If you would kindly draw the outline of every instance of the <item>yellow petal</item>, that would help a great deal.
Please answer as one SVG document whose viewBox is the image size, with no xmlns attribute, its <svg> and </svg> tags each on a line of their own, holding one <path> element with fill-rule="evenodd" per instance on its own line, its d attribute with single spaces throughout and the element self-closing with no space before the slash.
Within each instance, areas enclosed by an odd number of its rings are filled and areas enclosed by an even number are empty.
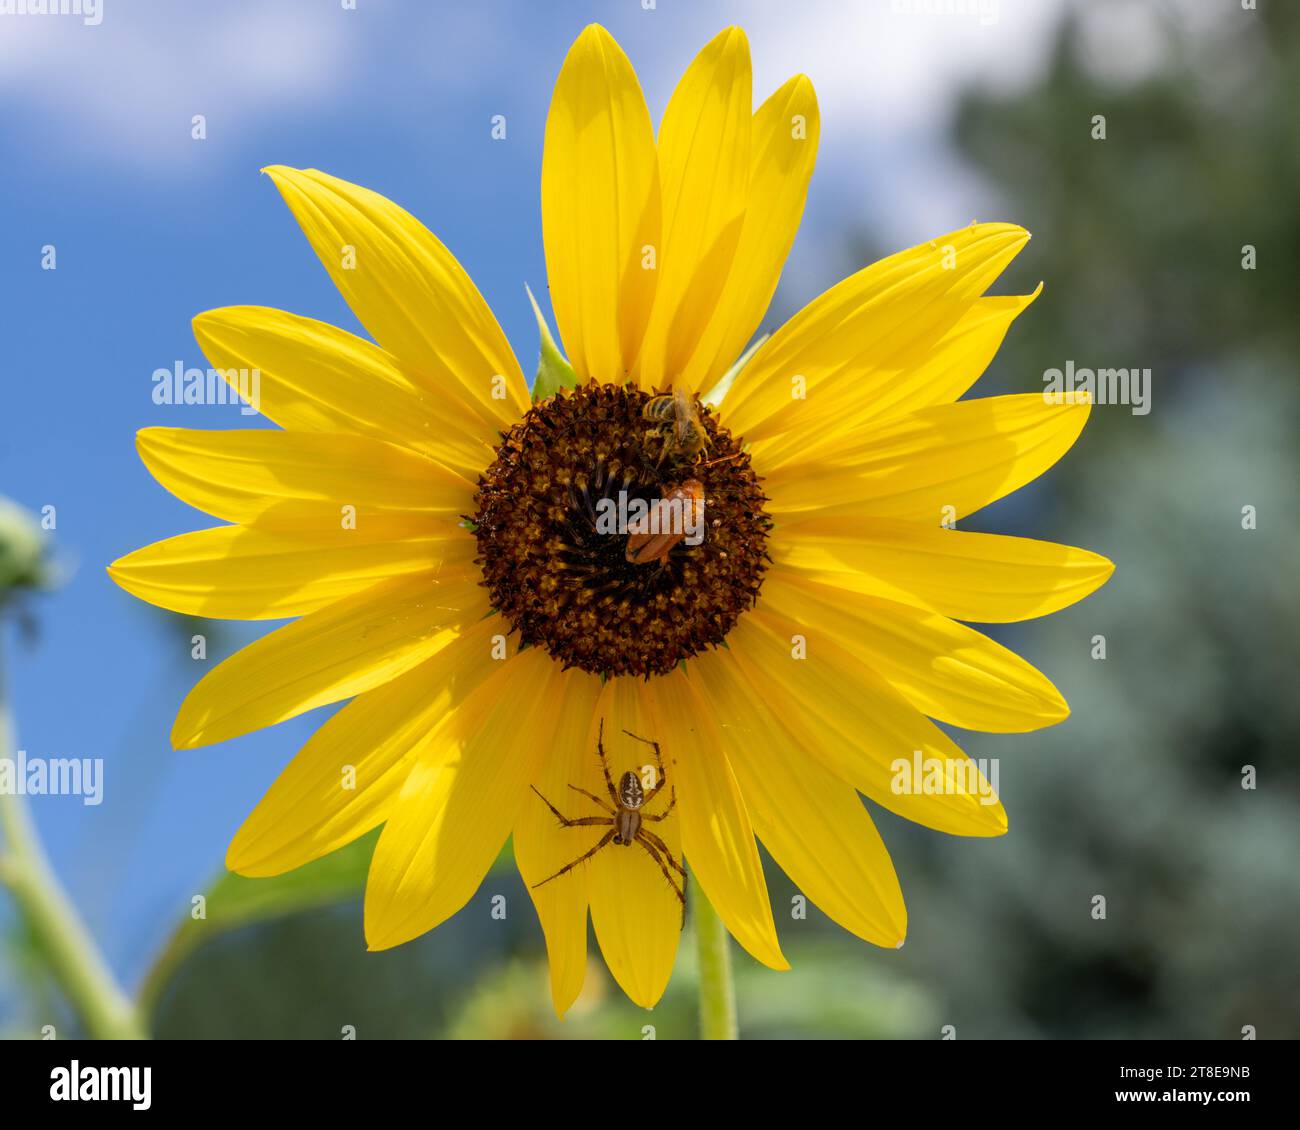
<svg viewBox="0 0 1300 1130">
<path fill-rule="evenodd" d="M 894 690 L 925 715 L 965 729 L 994 732 L 1027 732 L 1057 723 L 1068 717 L 1069 707 L 1049 680 L 1026 661 L 981 633 L 931 611 L 807 581 L 777 569 L 764 580 L 763 604 L 802 627 L 812 648 L 815 640 L 830 639 L 890 684 Z"/>
<path fill-rule="evenodd" d="M 842 927 L 871 943 L 892 948 L 902 943 L 906 933 L 906 911 L 901 889 L 887 851 L 858 794 L 803 750 L 800 736 L 790 734 L 746 680 L 727 651 L 709 653 L 691 665 L 690 680 L 697 683 L 716 722 L 757 835 L 785 873 L 814 904 Z"/>
<path fill-rule="evenodd" d="M 137 433 L 137 448 L 145 465 L 159 482 L 180 499 L 220 519 L 276 530 L 314 532 L 337 530 L 346 520 L 350 529 L 394 537 L 449 536 L 473 504 L 474 487 L 470 482 L 418 454 L 375 439 L 353 435 L 252 430 L 212 431 L 154 427 Z"/>
<path fill-rule="evenodd" d="M 1014 319 L 1037 298 L 1042 284 L 1030 296 L 982 297 L 944 334 L 912 343 L 900 354 L 885 341 L 873 355 L 864 356 L 837 381 L 826 383 L 815 404 L 802 399 L 789 413 L 778 411 L 755 427 L 754 435 L 765 437 L 753 445 L 756 450 L 762 444 L 762 467 L 771 471 L 796 458 L 814 462 L 825 451 L 837 451 L 854 444 L 858 432 L 874 423 L 930 407 L 950 404 L 969 390 L 993 359 Z M 784 395 L 793 396 L 789 381 Z"/>
<path fill-rule="evenodd" d="M 376 689 L 363 693 L 328 719 L 286 767 L 235 836 L 227 855 L 227 867 L 238 873 L 254 877 L 280 874 L 306 864 L 356 839 L 386 820 L 409 772 L 414 757 L 435 727 L 490 676 L 496 676 L 505 661 L 494 657 L 493 638 L 509 631 L 503 621 L 494 616 L 472 627 L 442 651 L 408 673 Z"/>
<path fill-rule="evenodd" d="M 642 267 L 643 249 L 659 242 L 660 198 L 652 124 L 637 78 L 625 54 L 604 28 L 590 24 L 572 45 L 558 78 L 547 119 L 541 181 L 543 235 L 551 299 L 563 344 L 578 376 L 612 382 L 624 381 L 636 359 L 654 296 L 656 273 Z"/>
<path fill-rule="evenodd" d="M 456 258 L 414 217 L 379 194 L 318 171 L 275 166 L 263 170 L 272 178 L 334 282 L 358 318 L 379 345 L 411 367 L 412 374 L 430 393 L 458 398 L 482 420 L 497 427 L 510 423 L 528 407 L 527 388 L 521 370 L 495 317 Z"/>
<path fill-rule="evenodd" d="M 760 609 L 741 619 L 728 638 L 728 654 L 734 656 L 756 696 L 791 734 L 803 735 L 800 742 L 833 774 L 880 805 L 911 821 L 951 834 L 977 836 L 1001 835 L 1007 828 L 1005 812 L 973 761 L 936 727 L 851 656 L 828 639 L 808 639 L 801 625 Z M 959 780 L 970 782 L 967 790 L 931 793 L 899 789 L 901 765 L 911 765 L 918 753 L 924 765 L 936 765 L 945 776 L 950 763 Z M 805 638 L 806 656 L 797 658 L 798 637 Z"/>
<path fill-rule="evenodd" d="M 544 727 L 558 665 L 540 648 L 530 648 L 517 655 L 436 727 L 418 755 L 377 844 L 367 881 L 364 909 L 366 939 L 370 950 L 381 950 L 404 943 L 428 931 L 460 910 L 476 891 L 509 834 L 553 737 Z"/>
<path fill-rule="evenodd" d="M 858 429 L 829 444 L 818 445 L 765 475 L 764 487 L 770 499 L 769 512 L 790 517 L 862 516 L 917 519 L 933 524 L 963 517 L 1031 482 L 1058 461 L 1074 443 L 1089 415 L 1090 404 L 1047 404 L 1039 393 L 963 401 L 931 408 Z M 756 465 L 768 468 L 761 443 L 752 452 Z"/>
<path fill-rule="evenodd" d="M 275 619 L 302 615 L 392 577 L 420 573 L 445 580 L 477 576 L 475 538 L 463 531 L 449 538 L 369 539 L 362 531 L 340 529 L 332 534 L 292 535 L 229 525 L 188 533 L 148 545 L 121 558 L 108 567 L 109 576 L 125 590 L 150 603 L 172 611 L 221 619 Z"/>
<path fill-rule="evenodd" d="M 474 577 L 440 583 L 418 575 L 385 582 L 322 608 L 255 641 L 212 669 L 187 695 L 171 732 L 174 748 L 196 748 L 269 726 L 312 709 L 369 691 L 413 668 L 449 644 L 489 613 L 486 595 Z"/>
<path fill-rule="evenodd" d="M 624 992 L 639 1006 L 650 1009 L 659 1001 L 671 975 L 683 924 L 682 904 L 660 867 L 641 843 L 605 846 L 585 866 L 593 924 L 605 963 Z M 648 709 L 644 683 L 628 677 L 607 681 L 595 710 L 588 738 L 581 786 L 612 804 L 595 749 L 599 721 L 604 719 L 604 745 L 615 787 L 624 772 L 636 772 L 644 784 L 659 779 L 652 748 L 625 734 L 626 730 L 652 741 L 660 738 L 660 724 Z M 683 863 L 676 807 L 664 821 L 646 821 L 644 829 L 664 842 L 679 865 Z M 661 746 L 665 760 L 666 789 L 644 808 L 652 816 L 667 811 L 672 789 L 680 799 L 679 783 L 674 777 L 670 751 Z M 588 827 L 566 830 L 571 860 L 594 845 L 608 829 Z M 556 804 L 568 815 L 604 815 L 595 803 L 571 791 L 567 802 Z M 680 889 L 684 880 L 674 872 L 674 880 Z"/>
<path fill-rule="evenodd" d="M 987 334 L 971 329 L 991 321 L 1003 330 L 1026 299 L 991 299 L 980 305 L 980 296 L 1026 243 L 1030 234 L 1011 224 L 979 224 L 966 228 L 880 261 L 834 286 L 799 312 L 762 345 L 736 379 L 723 404 L 727 426 L 754 442 L 799 427 L 807 441 L 823 432 L 863 419 L 877 397 L 887 396 L 897 412 L 931 405 L 937 365 L 951 388 L 954 363 L 969 386 L 979 375 L 978 362 L 986 363 Z M 948 338 L 954 339 L 957 357 L 949 356 Z"/>
<path fill-rule="evenodd" d="M 209 361 L 225 374 L 257 371 L 258 408 L 266 417 L 290 431 L 335 433 L 350 432 L 400 444 L 442 463 L 472 481 L 490 461 L 498 432 L 458 399 L 428 388 L 401 362 L 372 343 L 333 326 L 271 308 L 244 306 L 209 310 L 193 319 L 194 334 Z"/>
<path fill-rule="evenodd" d="M 820 125 L 818 105 L 812 83 L 805 75 L 794 76 L 764 102 L 754 116 L 751 166 L 745 213 L 738 246 L 725 283 L 701 340 L 677 382 L 696 393 L 706 393 L 734 362 L 753 335 L 770 304 L 801 219 L 817 152 Z"/>
<path fill-rule="evenodd" d="M 789 969 L 777 940 L 768 893 L 748 813 L 719 732 L 713 722 L 709 703 L 679 670 L 648 685 L 657 705 L 658 722 L 670 773 L 676 772 L 682 841 L 694 881 L 698 881 L 729 931 L 752 956 L 772 969 Z"/>
<path fill-rule="evenodd" d="M 553 1006 L 562 1017 L 582 990 L 587 964 L 587 888 L 584 872 L 534 887 L 575 858 L 575 830 L 562 828 L 542 802 L 529 791 L 513 827 L 513 845 L 519 871 L 537 911 L 546 938 Z M 551 706 L 557 717 L 534 785 L 546 796 L 568 805 L 578 801 L 578 795 L 568 787 L 590 778 L 593 759 L 589 742 L 599 689 L 598 680 L 574 668 L 559 679 Z"/>
<path fill-rule="evenodd" d="M 733 26 L 721 32 L 705 46 L 681 78 L 665 110 L 658 138 L 659 174 L 663 197 L 663 230 L 658 263 L 659 281 L 640 365 L 640 382 L 645 387 L 662 388 L 678 380 L 703 335 L 731 271 L 745 217 L 751 171 L 752 109 L 752 78 L 748 42 L 742 30 Z"/>
<path fill-rule="evenodd" d="M 893 600 L 962 620 L 988 623 L 1021 621 L 1055 612 L 1086 597 L 1109 579 L 1114 567 L 1108 559 L 1082 549 L 1031 539 L 945 529 L 898 520 L 831 517 L 784 523 L 769 545 L 774 562 L 834 587 Z"/>
</svg>

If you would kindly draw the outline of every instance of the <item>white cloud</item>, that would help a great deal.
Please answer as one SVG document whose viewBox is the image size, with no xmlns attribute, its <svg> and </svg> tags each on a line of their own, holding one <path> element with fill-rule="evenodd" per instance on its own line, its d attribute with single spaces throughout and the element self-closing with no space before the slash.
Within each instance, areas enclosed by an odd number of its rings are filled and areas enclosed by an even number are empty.
<svg viewBox="0 0 1300 1130">
<path fill-rule="evenodd" d="M 332 5 L 270 4 L 207 5 L 126 3 L 104 0 L 103 19 L 97 27 L 67 15 L 0 15 L 0 89 L 14 121 L 25 123 L 46 151 L 74 161 L 87 154 L 133 165 L 152 158 L 147 176 L 166 175 L 177 146 L 188 142 L 191 116 L 205 114 L 210 128 L 278 108 L 330 96 L 347 47 L 346 13 Z"/>
<path fill-rule="evenodd" d="M 818 180 L 848 187 L 909 229 L 934 234 L 960 203 L 960 223 L 970 222 L 976 189 L 943 153 L 940 139 L 959 91 L 976 81 L 1007 89 L 1030 81 L 1046 61 L 1047 45 L 1066 0 L 996 0 L 994 22 L 979 18 L 993 0 L 805 0 L 801 3 L 728 0 L 687 6 L 661 1 L 657 11 L 643 11 L 639 4 L 538 7 L 530 3 L 469 6 L 381 5 L 364 0 L 351 12 L 335 0 L 236 0 L 220 5 L 104 0 L 104 22 L 93 28 L 72 17 L 0 17 L 0 96 L 47 160 L 96 165 L 151 179 L 204 174 L 233 147 L 296 116 L 325 121 L 332 110 L 358 99 L 430 103 L 441 90 L 471 91 L 506 82 L 512 96 L 545 100 L 562 57 L 542 58 L 530 28 L 571 24 L 575 34 L 587 10 L 607 20 L 640 71 L 655 114 L 661 110 L 683 67 L 713 33 L 732 22 L 745 26 L 753 47 L 757 100 L 798 70 L 810 74 L 817 88 L 824 121 Z M 190 119 L 197 113 L 208 120 L 209 150 L 200 151 L 189 141 Z M 975 14 L 927 14 L 966 3 Z"/>
</svg>

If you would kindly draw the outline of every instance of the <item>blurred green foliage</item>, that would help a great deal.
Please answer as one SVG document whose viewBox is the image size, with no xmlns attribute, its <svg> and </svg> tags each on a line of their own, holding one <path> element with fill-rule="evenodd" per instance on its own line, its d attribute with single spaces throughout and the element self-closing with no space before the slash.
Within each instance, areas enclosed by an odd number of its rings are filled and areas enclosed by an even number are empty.
<svg viewBox="0 0 1300 1130">
<path fill-rule="evenodd" d="M 179 925 L 152 966 L 139 996 L 146 1009 L 150 1009 L 176 970 L 201 946 L 208 944 L 228 932 L 354 898 L 362 890 L 378 834 L 377 830 L 314 862 L 280 876 L 255 879 L 224 871 L 203 896 L 202 904 L 191 907 L 191 915 Z"/>
<path fill-rule="evenodd" d="M 1010 98 L 973 92 L 957 117 L 953 141 L 1035 236 L 1013 271 L 1027 286 L 1045 278 L 1046 291 L 1014 328 L 982 391 L 1033 391 L 1045 370 L 1065 364 L 1151 368 L 1153 411 L 1140 417 L 1122 406 L 1097 407 L 1077 448 L 1023 501 L 981 514 L 973 525 L 997 529 L 1009 508 L 1041 535 L 1098 549 L 1117 561 L 1117 574 L 1103 592 L 1060 616 L 1004 634 L 1059 682 L 1075 713 L 1058 729 L 1012 741 L 974 734 L 964 743 L 973 756 L 1002 756 L 1002 791 L 1011 819 L 1011 834 L 985 855 L 927 839 L 897 846 L 901 860 L 931 857 L 920 882 L 906 882 L 925 979 L 945 985 L 945 1011 L 966 1035 L 1239 1038 L 1248 1024 L 1263 1038 L 1300 1037 L 1300 882 L 1300 780 L 1295 755 L 1300 706 L 1290 684 L 1300 665 L 1300 539 L 1293 518 L 1300 506 L 1300 393 L 1295 285 L 1300 254 L 1300 118 L 1300 6 L 1144 5 L 1143 34 L 1156 65 L 1116 80 L 1113 53 L 1124 53 L 1115 3 L 1094 3 L 1063 27 L 1041 86 Z M 1107 897 L 1107 920 L 1088 917 L 1094 895 Z M 1106 116 L 1106 140 L 1091 138 L 1095 114 Z M 1106 636 L 1106 659 L 1093 659 L 1095 635 Z M 1242 269 L 1246 245 L 1256 248 L 1256 269 Z M 1247 766 L 1257 773 L 1257 789 L 1241 787 Z M 1257 515 L 1256 529 L 1242 524 L 1248 505 Z"/>
</svg>

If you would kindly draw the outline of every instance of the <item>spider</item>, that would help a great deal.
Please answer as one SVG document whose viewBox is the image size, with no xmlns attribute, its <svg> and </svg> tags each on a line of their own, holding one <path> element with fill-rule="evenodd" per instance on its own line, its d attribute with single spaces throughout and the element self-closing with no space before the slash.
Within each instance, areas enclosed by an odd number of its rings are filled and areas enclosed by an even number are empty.
<svg viewBox="0 0 1300 1130">
<path fill-rule="evenodd" d="M 652 747 L 659 775 L 658 783 L 646 793 L 637 774 L 629 771 L 622 774 L 616 791 L 603 746 L 603 718 L 598 729 L 597 749 L 612 806 L 596 795 L 572 784 L 567 787 L 591 799 L 608 815 L 567 818 L 534 786 L 530 786 L 564 827 L 601 826 L 610 828 L 593 847 L 547 878 L 533 885 L 534 889 L 567 873 L 608 845 L 631 846 L 633 842 L 639 843 L 659 866 L 681 904 L 684 926 L 686 872 L 663 839 L 644 826 L 644 822 L 659 822 L 665 819 L 675 806 L 675 787 L 670 790 L 670 801 L 662 813 L 652 816 L 642 810 L 662 791 L 667 779 L 659 744 L 624 730 L 627 735 Z M 681 877 L 680 888 L 674 876 L 674 871 Z"/>
</svg>

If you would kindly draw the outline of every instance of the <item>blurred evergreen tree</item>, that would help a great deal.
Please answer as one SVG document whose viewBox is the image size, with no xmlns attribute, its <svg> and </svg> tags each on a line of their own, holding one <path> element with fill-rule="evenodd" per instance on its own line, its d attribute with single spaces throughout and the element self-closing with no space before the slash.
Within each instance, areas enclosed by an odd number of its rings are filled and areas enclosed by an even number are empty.
<svg viewBox="0 0 1300 1130">
<path fill-rule="evenodd" d="M 1058 617 L 1009 633 L 1060 685 L 1075 710 L 1067 724 L 1027 738 L 959 734 L 972 756 L 999 756 L 1012 833 L 986 849 L 887 829 L 902 865 L 924 861 L 920 881 L 907 887 L 917 941 L 908 972 L 943 989 L 944 1008 L 963 1035 L 1240 1038 L 1248 1025 L 1262 1038 L 1300 1037 L 1300 882 L 1300 779 L 1294 754 L 1300 707 L 1291 685 L 1300 664 L 1300 538 L 1293 526 L 1300 500 L 1298 340 L 1294 285 L 1300 260 L 1300 117 L 1300 5 L 1270 4 L 1247 12 L 1236 1 L 1219 4 L 1077 5 L 1063 24 L 1042 82 L 1012 95 L 969 92 L 953 123 L 953 143 L 1007 202 L 1003 213 L 1035 233 L 1014 274 L 1017 281 L 1046 279 L 1044 295 L 1017 323 L 980 394 L 1035 390 L 1045 369 L 1065 365 L 1151 368 L 1152 412 L 1138 417 L 1122 406 L 1097 407 L 1079 445 L 1045 481 L 1050 501 L 1034 513 L 1038 536 L 1071 541 L 1112 556 L 1117 574 L 1101 593 Z M 1116 78 L 1116 59 L 1136 8 L 1149 17 L 1156 65 L 1136 77 Z M 1089 915 L 1095 894 L 1107 897 L 1106 921 Z M 1106 140 L 1091 136 L 1096 114 L 1106 116 Z M 1259 776 L 1256 790 L 1241 787 L 1247 765 Z M 1106 660 L 1092 656 L 1096 636 L 1106 636 Z M 1242 269 L 1246 244 L 1255 248 L 1255 269 Z"/>
</svg>

